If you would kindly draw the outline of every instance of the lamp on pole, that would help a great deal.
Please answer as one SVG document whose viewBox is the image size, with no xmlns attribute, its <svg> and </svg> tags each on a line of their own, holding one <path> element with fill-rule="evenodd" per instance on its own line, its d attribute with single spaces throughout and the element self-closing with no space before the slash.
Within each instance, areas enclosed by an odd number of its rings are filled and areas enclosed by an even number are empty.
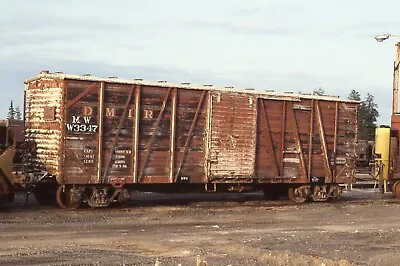
<svg viewBox="0 0 400 266">
<path fill-rule="evenodd" d="M 392 115 L 398 114 L 399 110 L 398 109 L 398 95 L 399 75 L 400 54 L 400 42 L 396 42 L 396 57 L 394 62 L 393 77 L 393 85 L 392 106 Z M 374 39 L 378 42 L 382 42 L 390 38 L 391 37 L 395 37 L 400 38 L 400 37 L 392 34 L 387 33 L 387 34 L 376 35 Z"/>
<path fill-rule="evenodd" d="M 379 135 L 378 131 L 376 131 L 377 136 L 375 138 L 375 153 L 378 154 L 377 150 L 381 150 L 380 155 L 376 162 L 380 162 L 382 165 L 381 171 L 378 171 L 379 175 L 378 182 L 379 180 L 379 187 L 381 192 L 386 192 L 387 180 L 390 176 L 392 179 L 394 172 L 389 169 L 394 169 L 398 168 L 399 162 L 392 159 L 390 159 L 390 138 L 392 131 L 396 133 L 397 137 L 399 137 L 399 133 L 400 117 L 398 108 L 399 102 L 398 88 L 399 84 L 399 75 L 400 53 L 400 41 L 396 43 L 396 53 L 393 70 L 393 80 L 392 103 L 392 108 L 391 125 L 388 136 L 382 130 L 380 136 Z M 378 42 L 383 42 L 391 37 L 395 37 L 400 38 L 400 37 L 389 33 L 375 36 L 375 40 Z M 381 187 L 383 182 L 383 188 Z"/>
</svg>

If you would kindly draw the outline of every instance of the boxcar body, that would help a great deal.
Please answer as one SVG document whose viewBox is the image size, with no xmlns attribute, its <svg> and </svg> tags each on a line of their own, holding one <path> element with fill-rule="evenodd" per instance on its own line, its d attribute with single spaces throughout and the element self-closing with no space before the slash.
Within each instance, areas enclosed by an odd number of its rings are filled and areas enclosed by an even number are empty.
<svg viewBox="0 0 400 266">
<path fill-rule="evenodd" d="M 29 149 L 26 164 L 37 183 L 39 197 L 44 194 L 51 195 L 58 185 L 56 197 L 61 207 L 75 207 L 84 201 L 93 206 L 107 206 L 114 201 L 123 201 L 126 196 L 125 189 L 168 192 L 173 191 L 241 191 L 262 189 L 268 198 L 285 191 L 293 201 L 301 202 L 310 197 L 315 200 L 325 200 L 340 193 L 338 184 L 351 183 L 355 180 L 355 159 L 357 135 L 357 102 L 330 97 L 225 88 L 216 88 L 212 86 L 194 86 L 188 83 L 172 84 L 164 82 L 145 82 L 139 79 L 131 80 L 41 72 L 41 74 L 26 81 L 25 95 L 26 145 Z"/>
</svg>

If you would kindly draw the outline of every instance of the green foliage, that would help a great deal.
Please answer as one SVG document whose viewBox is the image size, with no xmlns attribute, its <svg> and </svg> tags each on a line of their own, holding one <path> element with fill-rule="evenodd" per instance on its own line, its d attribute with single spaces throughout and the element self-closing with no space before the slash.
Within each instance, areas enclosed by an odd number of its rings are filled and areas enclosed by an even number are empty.
<svg viewBox="0 0 400 266">
<path fill-rule="evenodd" d="M 20 120 L 22 120 L 22 116 L 21 111 L 19 106 L 17 106 L 14 111 L 15 111 L 15 119 Z"/>
<path fill-rule="evenodd" d="M 355 90 L 352 90 L 347 98 L 351 100 L 361 101 L 359 109 L 358 126 L 358 138 L 362 140 L 375 140 L 375 133 L 377 118 L 379 117 L 378 106 L 374 101 L 374 96 L 368 93 L 364 100 L 361 100 L 361 94 Z"/>
<path fill-rule="evenodd" d="M 322 96 L 325 95 L 325 90 L 323 88 L 319 87 L 319 88 L 314 89 L 313 94 L 314 95 Z"/>
<path fill-rule="evenodd" d="M 15 111 L 13 105 L 13 101 L 11 101 L 10 105 L 8 110 L 7 119 L 15 119 Z"/>
<path fill-rule="evenodd" d="M 361 97 L 360 93 L 353 89 L 352 89 L 348 97 L 349 100 L 361 101 Z"/>
<path fill-rule="evenodd" d="M 13 103 L 13 101 L 11 101 L 10 105 L 8 110 L 7 119 L 14 119 L 21 120 L 22 118 L 22 116 L 19 106 L 18 106 L 14 108 Z"/>
</svg>

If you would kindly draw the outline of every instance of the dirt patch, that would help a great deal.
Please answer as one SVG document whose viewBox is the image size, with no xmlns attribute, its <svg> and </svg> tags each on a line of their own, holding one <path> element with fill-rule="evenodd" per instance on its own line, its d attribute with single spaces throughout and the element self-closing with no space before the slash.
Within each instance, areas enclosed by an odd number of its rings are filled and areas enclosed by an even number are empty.
<svg viewBox="0 0 400 266">
<path fill-rule="evenodd" d="M 395 265 L 400 259 L 400 255 L 395 252 L 400 246 L 400 225 L 398 221 L 400 206 L 400 202 L 387 194 L 375 193 L 371 190 L 354 190 L 345 193 L 339 201 L 328 203 L 309 203 L 301 205 L 294 205 L 287 200 L 273 201 L 265 201 L 261 194 L 214 194 L 166 195 L 146 193 L 135 193 L 134 199 L 126 209 L 92 209 L 69 211 L 48 207 L 42 207 L 33 201 L 25 206 L 23 194 L 17 195 L 17 203 L 0 211 L 0 265 L 154 265 L 157 259 L 160 265 L 195 265 L 198 255 L 210 265 Z"/>
</svg>

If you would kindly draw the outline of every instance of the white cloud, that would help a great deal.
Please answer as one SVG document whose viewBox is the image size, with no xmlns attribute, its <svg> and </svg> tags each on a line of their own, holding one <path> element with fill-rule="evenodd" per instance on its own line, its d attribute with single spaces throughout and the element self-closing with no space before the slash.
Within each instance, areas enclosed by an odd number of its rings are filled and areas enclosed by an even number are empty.
<svg viewBox="0 0 400 266">
<path fill-rule="evenodd" d="M 329 93 L 345 97 L 350 89 L 356 89 L 363 95 L 369 92 L 375 95 L 382 114 L 381 122 L 388 123 L 390 108 L 385 108 L 391 100 L 392 61 L 394 54 L 394 40 L 379 44 L 372 39 L 375 34 L 383 32 L 395 32 L 400 26 L 396 19 L 400 4 L 395 0 L 367 1 L 356 0 L 348 1 L 342 0 L 268 1 L 256 0 L 248 2 L 238 0 L 202 1 L 177 0 L 165 1 L 157 0 L 141 1 L 80 1 L 23 0 L 4 3 L 0 13 L 0 78 L 4 81 L 0 90 L 11 92 L 5 97 L 0 99 L 1 106 L 8 106 L 10 99 L 22 99 L 23 81 L 28 73 L 35 74 L 43 68 L 73 72 L 99 72 L 105 75 L 125 76 L 132 69 L 152 79 L 166 79 L 174 81 L 195 81 L 199 83 L 219 83 L 223 85 L 277 89 L 281 90 L 306 91 L 321 86 Z M 7 109 L 0 110 L 0 116 L 5 116 Z"/>
</svg>

